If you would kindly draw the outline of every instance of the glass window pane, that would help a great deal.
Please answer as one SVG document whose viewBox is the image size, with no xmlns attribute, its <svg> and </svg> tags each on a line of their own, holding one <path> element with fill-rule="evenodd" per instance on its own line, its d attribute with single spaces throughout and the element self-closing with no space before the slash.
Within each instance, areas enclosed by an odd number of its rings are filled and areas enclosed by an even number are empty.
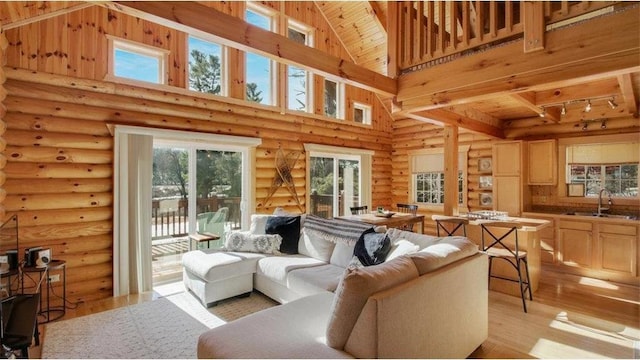
<svg viewBox="0 0 640 360">
<path fill-rule="evenodd" d="M 257 26 L 266 30 L 271 30 L 271 17 L 267 16 L 250 9 L 246 9 L 246 19 L 247 23 Z"/>
<path fill-rule="evenodd" d="M 295 29 L 289 27 L 288 32 L 288 38 L 300 44 L 306 45 L 307 43 L 307 35 L 304 33 Z"/>
<path fill-rule="evenodd" d="M 330 117 L 337 118 L 338 112 L 338 108 L 337 83 L 329 80 L 325 79 L 324 84 L 324 109 L 325 115 Z"/>
<path fill-rule="evenodd" d="M 307 111 L 307 71 L 293 66 L 288 66 L 288 109 L 294 110 Z"/>
<path fill-rule="evenodd" d="M 160 60 L 156 57 L 140 54 L 116 48 L 115 51 L 115 55 L 114 72 L 115 76 L 138 80 L 160 84 Z"/>
<path fill-rule="evenodd" d="M 350 213 L 350 207 L 362 205 L 360 201 L 359 187 L 360 167 L 359 161 L 347 160 L 339 159 L 339 178 L 338 191 L 341 196 L 340 199 L 342 203 L 339 209 L 339 216 L 345 215 Z"/>
<path fill-rule="evenodd" d="M 246 99 L 250 101 L 270 105 L 272 104 L 271 95 L 271 62 L 268 58 L 252 53 L 246 53 L 246 59 L 247 63 L 246 76 L 247 85 L 246 86 Z"/>
<path fill-rule="evenodd" d="M 309 212 L 312 214 L 326 218 L 329 218 L 333 216 L 334 198 L 334 186 L 333 182 L 334 176 L 334 158 L 311 157 L 310 161 L 311 201 Z"/>
<path fill-rule="evenodd" d="M 189 37 L 189 89 L 206 93 L 217 94 L 221 94 L 221 72 L 222 46 L 193 37 Z"/>
</svg>

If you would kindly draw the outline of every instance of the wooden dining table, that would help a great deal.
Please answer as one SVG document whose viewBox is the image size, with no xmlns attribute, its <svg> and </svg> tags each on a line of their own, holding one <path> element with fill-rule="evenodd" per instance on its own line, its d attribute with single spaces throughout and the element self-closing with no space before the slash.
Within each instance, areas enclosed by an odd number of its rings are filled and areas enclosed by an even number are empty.
<svg viewBox="0 0 640 360">
<path fill-rule="evenodd" d="M 407 213 L 394 213 L 391 217 L 380 216 L 376 213 L 367 213 L 363 214 L 339 216 L 337 218 L 350 221 L 362 222 L 378 226 L 384 226 L 396 228 L 400 227 L 404 225 L 419 224 L 418 229 L 418 233 L 423 233 L 424 223 L 424 215 L 415 215 Z"/>
</svg>

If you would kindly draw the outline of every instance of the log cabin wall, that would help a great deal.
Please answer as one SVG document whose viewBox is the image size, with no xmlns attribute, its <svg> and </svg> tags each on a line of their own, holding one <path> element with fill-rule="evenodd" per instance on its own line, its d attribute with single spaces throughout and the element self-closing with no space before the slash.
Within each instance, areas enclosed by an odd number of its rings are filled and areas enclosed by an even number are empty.
<svg viewBox="0 0 640 360">
<path fill-rule="evenodd" d="M 411 119 L 395 120 L 393 126 L 393 146 L 392 161 L 393 165 L 392 180 L 392 204 L 410 202 L 409 184 L 412 179 L 409 166 L 409 152 L 422 149 L 444 148 L 443 127 Z M 467 161 L 467 209 L 458 209 L 462 212 L 481 210 L 490 210 L 490 208 L 481 206 L 479 198 L 482 191 L 479 187 L 479 179 L 482 174 L 478 168 L 478 159 L 492 156 L 492 145 L 496 140 L 490 137 L 469 132 L 461 129 L 459 133 L 459 146 L 470 145 Z M 436 234 L 435 222 L 431 221 L 431 214 L 442 214 L 442 209 L 430 211 L 421 206 L 418 212 L 425 215 L 425 224 L 424 233 Z"/>
<path fill-rule="evenodd" d="M 87 301 L 112 296 L 113 220 L 113 140 L 106 125 L 112 123 L 232 135 L 259 137 L 262 141 L 256 152 L 256 184 L 257 212 L 269 213 L 279 206 L 292 211 L 299 211 L 287 190 L 279 189 L 267 204 L 262 203 L 273 179 L 275 154 L 278 148 L 288 151 L 304 151 L 304 142 L 366 149 L 375 151 L 372 164 L 372 203 L 391 206 L 391 118 L 377 97 L 371 92 L 347 86 L 347 104 L 352 100 L 372 105 L 372 126 L 356 124 L 348 116 L 346 120 L 332 120 L 319 115 L 284 112 L 279 108 L 186 90 L 186 33 L 93 6 L 7 30 L 6 72 L 8 79 L 5 84 L 8 94 L 2 105 L 7 107 L 4 155 L 7 159 L 4 206 L 7 213 L 19 214 L 20 248 L 43 246 L 52 248 L 55 258 L 67 260 L 67 296 L 72 301 Z M 127 84 L 104 81 L 107 70 L 107 34 L 170 50 L 169 86 Z M 285 7 L 292 17 L 305 13 L 307 18 L 295 18 L 302 22 L 314 18 L 317 38 L 317 46 L 337 56 L 348 56 L 329 27 L 321 22 L 321 16 L 313 16 L 293 4 L 277 2 L 271 5 Z M 306 164 L 302 156 L 292 172 L 299 197 L 304 201 L 306 193 Z M 211 4 L 228 13 L 243 16 L 244 2 L 216 2 Z M 243 84 L 242 76 L 232 73 L 230 78 L 238 84 Z"/>
</svg>

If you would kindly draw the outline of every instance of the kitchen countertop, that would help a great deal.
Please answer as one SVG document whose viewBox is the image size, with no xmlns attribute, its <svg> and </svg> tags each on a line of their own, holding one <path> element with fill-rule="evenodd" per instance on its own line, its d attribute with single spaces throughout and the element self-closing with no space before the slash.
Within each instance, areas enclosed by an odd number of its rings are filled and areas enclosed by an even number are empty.
<svg viewBox="0 0 640 360">
<path fill-rule="evenodd" d="M 575 215 L 567 214 L 570 212 L 559 213 L 555 213 L 535 211 L 536 212 L 523 212 L 522 216 L 535 217 L 543 216 L 548 217 L 552 217 L 558 219 L 568 220 L 585 221 L 607 222 L 610 223 L 612 222 L 617 223 L 632 224 L 636 225 L 640 223 L 640 222 L 636 216 L 635 219 L 633 214 L 630 218 L 624 218 L 623 215 L 617 215 L 603 216 L 601 217 L 593 215 L 587 212 L 574 212 Z"/>
</svg>

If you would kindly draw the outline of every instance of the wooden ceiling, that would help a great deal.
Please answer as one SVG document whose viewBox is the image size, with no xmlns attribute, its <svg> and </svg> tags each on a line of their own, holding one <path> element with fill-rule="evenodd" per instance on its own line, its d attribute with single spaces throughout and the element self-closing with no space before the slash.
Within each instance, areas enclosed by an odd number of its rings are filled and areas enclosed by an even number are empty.
<svg viewBox="0 0 640 360">
<path fill-rule="evenodd" d="M 499 138 L 543 138 L 551 135 L 560 136 L 591 135 L 639 131 L 638 108 L 640 89 L 640 57 L 636 54 L 636 64 L 621 71 L 604 71 L 601 75 L 581 76 L 560 81 L 549 75 L 546 83 L 538 83 L 530 89 L 519 88 L 515 91 L 486 91 L 485 96 L 477 95 L 450 100 L 445 92 L 428 97 L 415 96 L 405 101 L 396 101 L 396 106 L 392 106 L 392 87 L 388 86 L 379 94 L 397 119 L 410 117 L 439 125 L 450 124 Z M 357 67 L 382 75 L 387 75 L 388 52 L 387 41 L 388 23 L 387 19 L 388 3 L 384 1 L 314 1 L 317 7 L 330 25 L 351 57 L 350 61 L 356 66 L 351 70 L 355 74 L 361 74 Z M 96 4 L 86 2 L 6 1 L 0 3 L 0 20 L 6 29 Z M 458 60 L 454 60 L 449 64 L 435 66 L 423 76 L 439 76 L 444 83 Z M 375 77 L 366 74 L 366 85 L 371 87 L 376 81 Z M 342 69 L 327 69 L 327 74 L 341 74 Z M 625 6 L 634 7 L 637 14 L 638 2 L 626 2 Z M 590 98 L 592 110 L 585 112 L 586 102 Z M 607 103 L 612 99 L 618 106 L 613 108 Z M 625 34 L 625 39 L 635 39 L 633 34 Z M 546 117 L 538 116 L 544 107 Z M 401 85 L 397 94 L 404 95 Z M 566 114 L 560 114 L 564 103 Z M 581 130 L 586 122 L 588 131 Z M 629 47 L 639 48 L 637 42 Z"/>
</svg>

